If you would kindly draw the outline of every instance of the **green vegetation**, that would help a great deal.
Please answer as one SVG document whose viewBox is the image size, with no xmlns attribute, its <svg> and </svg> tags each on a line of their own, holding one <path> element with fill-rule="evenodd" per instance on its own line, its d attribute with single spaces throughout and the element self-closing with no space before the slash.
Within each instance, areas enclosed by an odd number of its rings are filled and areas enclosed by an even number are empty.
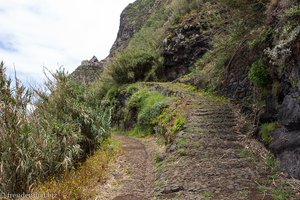
<svg viewBox="0 0 300 200">
<path fill-rule="evenodd" d="M 155 161 L 156 163 L 160 163 L 164 160 L 160 153 L 156 153 L 155 156 Z"/>
<path fill-rule="evenodd" d="M 244 158 L 251 160 L 255 160 L 255 155 L 251 149 L 249 149 L 245 148 L 240 151 L 240 155 L 243 159 Z"/>
<path fill-rule="evenodd" d="M 256 29 L 252 30 L 250 34 L 253 39 L 248 41 L 248 44 L 251 49 L 253 49 L 259 45 L 264 44 L 262 43 L 266 42 L 273 32 L 273 30 L 271 28 L 263 26 L 261 26 Z"/>
<path fill-rule="evenodd" d="M 143 11 L 147 12 L 153 5 L 154 1 L 150 0 L 139 0 L 139 1 L 129 4 L 124 11 L 128 17 L 129 18 L 128 23 L 131 23 L 128 25 L 134 24 L 138 27 L 141 27 L 143 22 L 139 18 L 141 17 L 141 13 L 138 14 L 138 12 L 143 12 Z M 136 24 L 137 23 L 139 24 Z"/>
<path fill-rule="evenodd" d="M 155 80 L 157 74 L 155 73 L 160 71 L 162 66 L 162 60 L 159 49 L 159 42 L 162 38 L 163 30 L 163 25 L 167 19 L 167 14 L 164 10 L 160 10 L 153 14 L 138 33 L 136 33 L 129 43 L 126 49 L 120 53 L 117 54 L 109 63 L 104 73 L 106 77 L 107 76 L 111 77 L 111 81 L 112 81 L 118 84 L 131 83 L 139 81 L 148 80 Z"/>
<path fill-rule="evenodd" d="M 275 188 L 270 190 L 268 187 L 264 186 L 259 186 L 258 189 L 265 194 L 269 194 L 276 200 L 287 200 L 291 199 L 291 198 L 293 195 L 291 191 L 287 189 L 283 189 Z"/>
<path fill-rule="evenodd" d="M 174 124 L 171 130 L 173 133 L 177 133 L 177 132 L 181 131 L 186 123 L 186 117 L 180 114 L 175 120 Z"/>
<path fill-rule="evenodd" d="M 268 74 L 266 65 L 264 63 L 262 60 L 258 60 L 251 65 L 249 73 L 249 79 L 256 85 L 260 87 L 266 87 L 269 82 Z"/>
<path fill-rule="evenodd" d="M 267 177 L 269 178 L 267 179 L 260 179 L 258 184 L 258 189 L 265 194 L 269 194 L 271 196 L 276 200 L 288 200 L 293 198 L 294 197 L 294 193 L 292 191 L 291 185 L 286 182 L 287 181 L 283 182 L 280 183 L 281 176 L 280 175 L 280 171 L 279 164 L 277 160 L 273 154 L 268 154 L 265 160 L 266 165 L 270 168 L 271 172 L 271 175 Z M 279 183 L 277 184 L 273 185 L 275 184 L 273 183 Z"/>
<path fill-rule="evenodd" d="M 217 102 L 222 103 L 220 104 L 224 103 L 229 102 L 229 98 L 227 98 L 227 97 L 214 94 L 214 92 L 212 91 L 206 91 L 202 93 L 203 95 L 208 97 Z"/>
<path fill-rule="evenodd" d="M 275 122 L 271 123 L 266 123 L 261 125 L 260 131 L 261 137 L 264 143 L 269 144 L 273 139 L 271 135 L 272 131 L 276 130 L 278 128 L 278 124 Z"/>
<path fill-rule="evenodd" d="M 276 173 L 279 172 L 279 164 L 277 160 L 273 154 L 269 154 L 266 159 L 265 161 L 267 165 L 271 168 L 272 173 Z"/>
<path fill-rule="evenodd" d="M 151 71 L 152 67 L 157 67 L 158 69 L 161 65 L 160 60 L 157 55 L 156 51 L 151 51 L 140 49 L 138 50 L 129 50 L 124 53 L 117 56 L 109 63 L 107 69 L 109 69 L 108 74 L 117 84 L 132 83 L 145 80 L 147 74 Z"/>
<path fill-rule="evenodd" d="M 287 17 L 297 17 L 295 16 L 299 17 L 300 15 L 300 6 L 298 5 L 294 5 L 296 6 L 293 6 L 287 10 L 285 11 L 284 15 Z"/>
<path fill-rule="evenodd" d="M 285 200 L 292 199 L 290 198 L 294 195 L 293 194 L 291 190 L 283 189 L 276 188 L 272 190 L 271 193 L 271 194 L 274 199 L 275 200 Z"/>
<path fill-rule="evenodd" d="M 177 145 L 180 147 L 182 147 L 188 144 L 189 139 L 185 137 L 181 136 L 183 137 L 178 138 L 176 141 Z"/>
<path fill-rule="evenodd" d="M 184 157 L 188 155 L 188 150 L 184 148 L 181 148 L 177 150 L 177 153 L 180 155 L 178 156 Z"/>
<path fill-rule="evenodd" d="M 1 168 L 0 173 L 0 192 L 8 192 L 21 193 L 27 191 L 33 182 L 37 179 L 43 180 L 50 175 L 57 175 L 63 171 L 72 169 L 81 160 L 85 159 L 88 154 L 101 147 L 101 144 L 109 135 L 108 129 L 110 125 L 110 112 L 102 110 L 94 96 L 94 92 L 70 80 L 63 71 L 56 72 L 53 76 L 54 81 L 49 80 L 46 84 L 47 89 L 44 91 L 40 90 L 28 91 L 16 77 L 15 86 L 12 85 L 12 81 L 5 76 L 5 70 L 2 62 L 0 66 L 0 129 L 0 153 L 1 151 L 0 164 Z"/>
<path fill-rule="evenodd" d="M 143 84 L 136 83 L 131 85 L 116 86 L 112 87 L 108 92 L 104 101 L 104 105 L 111 105 L 114 115 L 112 116 L 112 120 L 115 126 L 125 131 L 128 135 L 136 137 L 143 137 L 154 133 L 163 138 L 166 145 L 175 139 L 177 133 L 183 129 L 186 122 L 186 116 L 180 112 L 179 99 L 174 97 L 168 97 L 148 87 L 143 86 Z"/>
<path fill-rule="evenodd" d="M 230 73 L 234 73 L 236 72 L 232 69 L 239 70 L 237 69 L 250 64 L 246 63 L 254 58 L 245 59 L 244 57 L 249 50 L 247 49 L 245 44 L 247 44 L 253 48 L 259 44 L 262 46 L 266 43 L 272 32 L 269 28 L 266 28 L 263 14 L 266 9 L 267 1 L 263 0 L 248 1 L 234 0 L 236 1 L 226 0 L 222 0 L 214 3 L 208 2 L 204 3 L 200 9 L 201 15 L 204 15 L 205 20 L 212 26 L 212 32 L 211 37 L 213 45 L 213 48 L 197 61 L 192 72 L 186 80 L 191 80 L 199 86 L 212 93 L 216 91 L 224 81 L 229 79 Z M 251 52 L 252 56 L 256 57 L 256 54 Z"/>
<path fill-rule="evenodd" d="M 247 190 L 241 190 L 243 191 L 239 191 L 239 192 L 242 197 L 248 197 L 250 195 L 251 191 Z"/>
<path fill-rule="evenodd" d="M 182 108 L 176 106 L 176 99 L 170 99 L 169 104 L 154 121 L 155 123 L 155 127 L 156 133 L 162 136 L 163 136 L 164 140 L 165 140 L 165 144 L 169 144 L 169 143 L 173 142 L 176 137 L 177 133 L 183 129 L 185 124 L 186 124 L 186 116 L 182 114 L 181 113 Z"/>
<path fill-rule="evenodd" d="M 203 42 L 209 43 L 207 53 L 194 64 L 192 73 L 185 77 L 180 87 L 191 92 L 199 92 L 198 87 L 205 90 L 202 94 L 221 104 L 229 100 L 223 96 L 215 96 L 215 92 L 227 88 L 223 92 L 239 99 L 247 98 L 245 104 L 252 100 L 255 108 L 250 108 L 248 112 L 265 109 L 266 105 L 261 96 L 266 96 L 271 86 L 274 98 L 281 96 L 282 77 L 286 77 L 294 89 L 298 85 L 297 77 L 285 76 L 284 71 L 288 58 L 297 54 L 294 49 L 299 38 L 300 30 L 299 22 L 300 10 L 299 4 L 274 11 L 277 1 L 259 0 L 222 0 L 218 1 L 184 0 L 162 1 L 141 0 L 129 5 L 124 12 L 127 16 L 128 28 L 137 30 L 120 51 L 110 58 L 97 81 L 89 88 L 71 80 L 65 72 L 60 70 L 53 74 L 43 89 L 26 89 L 19 80 L 11 81 L 5 75 L 3 62 L 0 67 L 0 192 L 11 192 L 15 193 L 28 192 L 29 188 L 39 180 L 38 185 L 33 191 L 56 193 L 67 198 L 85 198 L 82 186 L 86 186 L 94 173 L 100 180 L 103 174 L 97 174 L 96 166 L 100 165 L 103 170 L 116 151 L 108 151 L 111 144 L 109 130 L 111 123 L 131 136 L 142 137 L 152 134 L 160 135 L 166 144 L 177 142 L 178 146 L 177 153 L 181 156 L 188 155 L 187 143 L 189 139 L 183 137 L 176 140 L 177 133 L 184 129 L 187 122 L 184 112 L 188 103 L 182 98 L 168 96 L 138 82 L 147 81 L 165 81 L 166 71 L 163 58 L 163 39 L 176 35 L 187 43 L 203 34 Z M 260 136 L 266 145 L 272 142 L 272 133 L 279 125 L 274 122 L 260 125 Z M 279 180 L 277 161 L 274 156 L 268 156 L 265 162 L 273 172 L 268 178 L 270 180 Z M 289 199 L 290 191 L 277 188 L 268 191 L 276 200 Z M 250 161 L 257 161 L 254 153 L 248 149 L 241 149 L 240 156 Z M 189 25 L 196 28 L 191 37 L 178 33 L 182 31 L 189 31 Z M 213 197 L 213 192 L 203 192 L 203 198 Z M 154 161 L 161 163 L 163 159 L 161 155 L 157 154 Z M 282 12 L 276 19 L 281 23 L 274 24 L 273 15 Z M 242 196 L 249 196 L 249 191 L 239 191 Z M 172 82 L 167 87 L 171 88 L 177 84 Z M 189 127 L 190 132 L 194 131 L 198 127 Z M 202 145 L 201 141 L 192 145 Z M 92 160 L 100 158 L 100 163 Z M 208 27 L 202 31 L 203 24 Z M 151 12 L 146 16 L 144 11 Z M 279 80 L 271 80 L 271 76 Z M 80 161 L 86 161 L 87 166 Z M 249 85 L 249 79 L 253 84 Z M 242 107 L 248 109 L 248 105 Z M 12 82 L 16 83 L 13 87 Z"/>
<path fill-rule="evenodd" d="M 206 191 L 202 193 L 202 197 L 205 198 L 212 198 L 214 195 L 214 193 L 209 191 Z"/>
<path fill-rule="evenodd" d="M 149 130 L 154 124 L 154 119 L 158 116 L 159 116 L 162 111 L 166 106 L 166 97 L 161 94 L 157 92 L 151 91 L 147 88 L 143 88 L 138 91 L 132 95 L 128 101 L 127 114 L 125 118 L 125 121 L 130 121 L 135 117 L 136 117 L 137 121 L 136 122 L 136 126 L 138 129 L 145 130 Z M 136 116 L 132 116 L 136 114 L 135 111 L 137 112 L 137 116 Z"/>
</svg>

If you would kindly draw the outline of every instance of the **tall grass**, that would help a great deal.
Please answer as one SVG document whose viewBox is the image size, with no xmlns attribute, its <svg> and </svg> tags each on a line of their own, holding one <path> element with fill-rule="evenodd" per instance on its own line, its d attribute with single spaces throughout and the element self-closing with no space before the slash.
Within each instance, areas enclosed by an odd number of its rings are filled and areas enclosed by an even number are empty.
<svg viewBox="0 0 300 200">
<path fill-rule="evenodd" d="M 58 71 L 53 74 L 53 78 L 46 83 L 47 90 L 29 90 L 24 87 L 20 81 L 16 78 L 14 86 L 12 85 L 12 81 L 6 77 L 3 62 L 0 66 L 0 151 L 1 155 L 0 160 L 0 192 L 9 193 L 19 193 L 28 191 L 36 179 L 43 180 L 50 175 L 55 175 L 64 170 L 68 170 L 75 167 L 75 164 L 100 147 L 102 141 L 109 136 L 108 129 L 110 125 L 110 111 L 104 111 L 98 104 L 94 96 L 94 92 L 70 80 L 64 71 Z M 28 111 L 29 106 L 35 108 L 31 114 Z"/>
</svg>

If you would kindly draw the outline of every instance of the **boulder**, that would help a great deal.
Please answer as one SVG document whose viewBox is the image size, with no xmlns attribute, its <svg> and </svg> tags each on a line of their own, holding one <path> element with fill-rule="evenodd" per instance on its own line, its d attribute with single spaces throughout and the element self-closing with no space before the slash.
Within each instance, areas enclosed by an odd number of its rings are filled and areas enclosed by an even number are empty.
<svg viewBox="0 0 300 200">
<path fill-rule="evenodd" d="M 298 130 L 300 129 L 300 111 L 299 96 L 297 95 L 293 97 L 292 95 L 288 95 L 284 98 L 283 102 L 280 107 L 279 112 L 279 116 L 278 118 L 281 122 L 289 131 Z"/>
</svg>

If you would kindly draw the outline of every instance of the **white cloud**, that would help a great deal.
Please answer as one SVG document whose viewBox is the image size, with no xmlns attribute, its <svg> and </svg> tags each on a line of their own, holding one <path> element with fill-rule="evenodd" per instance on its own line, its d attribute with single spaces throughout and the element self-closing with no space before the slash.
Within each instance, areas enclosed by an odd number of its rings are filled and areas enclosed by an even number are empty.
<svg viewBox="0 0 300 200">
<path fill-rule="evenodd" d="M 116 37 L 119 26 L 119 17 L 123 9 L 130 3 L 134 2 L 134 0 L 59 0 L 28 0 L 24 1 L 18 0 L 0 0 L 0 59 L 5 62 L 10 74 L 13 72 L 14 67 L 23 81 L 38 82 L 43 81 L 43 65 L 53 71 L 62 65 L 70 72 L 71 72 L 80 64 L 81 60 L 88 59 L 95 55 L 100 59 L 105 58 L 108 54 L 111 47 Z"/>
</svg>

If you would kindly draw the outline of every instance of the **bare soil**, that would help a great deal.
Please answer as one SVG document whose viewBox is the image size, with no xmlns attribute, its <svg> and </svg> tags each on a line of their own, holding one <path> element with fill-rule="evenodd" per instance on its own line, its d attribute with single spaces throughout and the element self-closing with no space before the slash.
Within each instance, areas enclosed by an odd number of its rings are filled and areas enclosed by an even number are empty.
<svg viewBox="0 0 300 200">
<path fill-rule="evenodd" d="M 123 135 L 114 135 L 122 144 L 122 152 L 116 162 L 112 164 L 110 173 L 106 182 L 98 186 L 97 191 L 98 195 L 96 199 L 99 200 L 133 200 L 150 199 L 153 195 L 154 190 L 155 174 L 155 154 L 162 151 L 162 147 L 159 146 L 154 138 L 145 138 L 141 139 L 133 138 Z"/>
</svg>

